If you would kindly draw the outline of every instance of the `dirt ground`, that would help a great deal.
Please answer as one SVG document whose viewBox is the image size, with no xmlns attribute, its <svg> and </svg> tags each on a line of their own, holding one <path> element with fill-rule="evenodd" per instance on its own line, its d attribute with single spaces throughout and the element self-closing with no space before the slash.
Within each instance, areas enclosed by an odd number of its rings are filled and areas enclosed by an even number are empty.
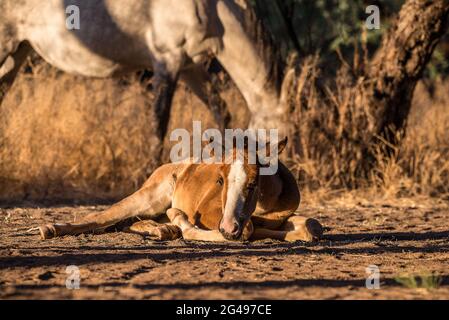
<svg viewBox="0 0 449 320">
<path fill-rule="evenodd" d="M 362 203 L 347 205 L 343 202 L 322 206 L 302 206 L 300 211 L 302 215 L 318 218 L 326 226 L 332 228 L 321 242 L 312 244 L 267 241 L 251 243 L 215 244 L 179 240 L 171 242 L 157 242 L 135 235 L 118 232 L 96 235 L 70 236 L 43 242 L 35 232 L 26 230 L 45 222 L 70 222 L 77 216 L 104 209 L 104 206 L 4 207 L 0 209 L 0 298 L 5 299 L 296 299 L 449 299 L 449 203 L 441 200 L 430 204 L 422 204 L 418 201 L 409 201 L 395 205 Z M 435 273 L 437 285 L 407 286 L 398 282 L 398 278 Z M 80 269 L 80 290 L 66 289 L 66 268 L 74 264 Z M 378 265 L 380 273 L 380 289 L 365 288 L 368 265 Z"/>
</svg>

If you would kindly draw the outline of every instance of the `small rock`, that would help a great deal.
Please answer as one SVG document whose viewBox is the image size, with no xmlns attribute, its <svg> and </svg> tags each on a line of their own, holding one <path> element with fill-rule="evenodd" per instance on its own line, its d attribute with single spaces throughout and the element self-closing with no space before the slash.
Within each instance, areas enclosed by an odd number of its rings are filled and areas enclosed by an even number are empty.
<svg viewBox="0 0 449 320">
<path fill-rule="evenodd" d="M 38 276 L 39 279 L 42 280 L 46 281 L 52 278 L 54 278 L 54 276 L 52 272 L 48 271 L 44 273 L 43 273 Z"/>
</svg>

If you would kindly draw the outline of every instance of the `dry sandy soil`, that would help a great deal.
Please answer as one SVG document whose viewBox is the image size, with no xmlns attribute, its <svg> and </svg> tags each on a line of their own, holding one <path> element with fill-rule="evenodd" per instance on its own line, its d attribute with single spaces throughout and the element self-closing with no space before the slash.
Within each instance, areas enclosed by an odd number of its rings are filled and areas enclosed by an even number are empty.
<svg viewBox="0 0 449 320">
<path fill-rule="evenodd" d="M 7 299 L 234 299 L 419 299 L 449 299 L 449 229 L 448 224 L 449 206 L 446 200 L 429 204 L 410 201 L 394 205 L 376 205 L 359 203 L 350 206 L 340 203 L 323 206 L 301 206 L 302 215 L 318 217 L 324 225 L 331 228 L 324 240 L 314 244 L 268 241 L 252 243 L 216 244 L 183 241 L 157 242 L 135 235 L 118 232 L 96 235 L 71 236 L 42 242 L 36 233 L 26 231 L 30 228 L 45 222 L 73 221 L 74 217 L 105 208 L 101 206 L 17 207 L 3 207 L 0 211 L 0 298 Z M 423 275 L 430 273 L 439 274 L 440 285 L 435 288 L 411 288 L 397 282 L 397 277 L 405 275 Z M 366 266 L 376 264 L 381 272 L 380 290 L 370 290 L 365 287 Z M 65 287 L 67 265 L 77 265 L 81 271 L 80 290 L 70 290 Z"/>
</svg>

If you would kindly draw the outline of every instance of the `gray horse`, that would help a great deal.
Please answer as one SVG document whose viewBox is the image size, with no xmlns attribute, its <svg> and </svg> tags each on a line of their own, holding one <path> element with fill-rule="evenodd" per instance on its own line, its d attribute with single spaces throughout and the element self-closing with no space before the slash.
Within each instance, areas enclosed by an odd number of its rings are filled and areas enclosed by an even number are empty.
<svg viewBox="0 0 449 320">
<path fill-rule="evenodd" d="M 154 70 L 156 99 L 155 112 L 159 119 L 159 133 L 162 138 L 167 129 L 170 114 L 171 102 L 178 79 L 182 79 L 207 104 L 208 75 L 202 63 L 213 54 L 229 74 L 243 95 L 252 114 L 251 128 L 275 128 L 279 126 L 284 108 L 280 68 L 271 61 L 273 46 L 264 34 L 262 27 L 244 0 L 31 0 L 0 0 L 0 103 L 13 82 L 21 64 L 32 48 L 51 65 L 67 72 L 92 77 L 107 77 L 135 70 L 150 69 Z M 79 28 L 67 28 L 68 8 L 79 8 Z M 218 123 L 222 123 L 225 111 L 209 104 Z"/>
</svg>

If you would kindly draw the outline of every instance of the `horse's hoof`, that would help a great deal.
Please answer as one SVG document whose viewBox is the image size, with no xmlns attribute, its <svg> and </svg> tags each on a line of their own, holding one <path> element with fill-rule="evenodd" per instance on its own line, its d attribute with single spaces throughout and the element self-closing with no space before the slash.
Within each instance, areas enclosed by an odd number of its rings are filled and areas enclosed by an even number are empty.
<svg viewBox="0 0 449 320">
<path fill-rule="evenodd" d="M 50 239 L 56 237 L 56 231 L 53 224 L 48 224 L 44 226 L 40 226 L 39 229 L 40 235 L 42 240 Z"/>
</svg>

